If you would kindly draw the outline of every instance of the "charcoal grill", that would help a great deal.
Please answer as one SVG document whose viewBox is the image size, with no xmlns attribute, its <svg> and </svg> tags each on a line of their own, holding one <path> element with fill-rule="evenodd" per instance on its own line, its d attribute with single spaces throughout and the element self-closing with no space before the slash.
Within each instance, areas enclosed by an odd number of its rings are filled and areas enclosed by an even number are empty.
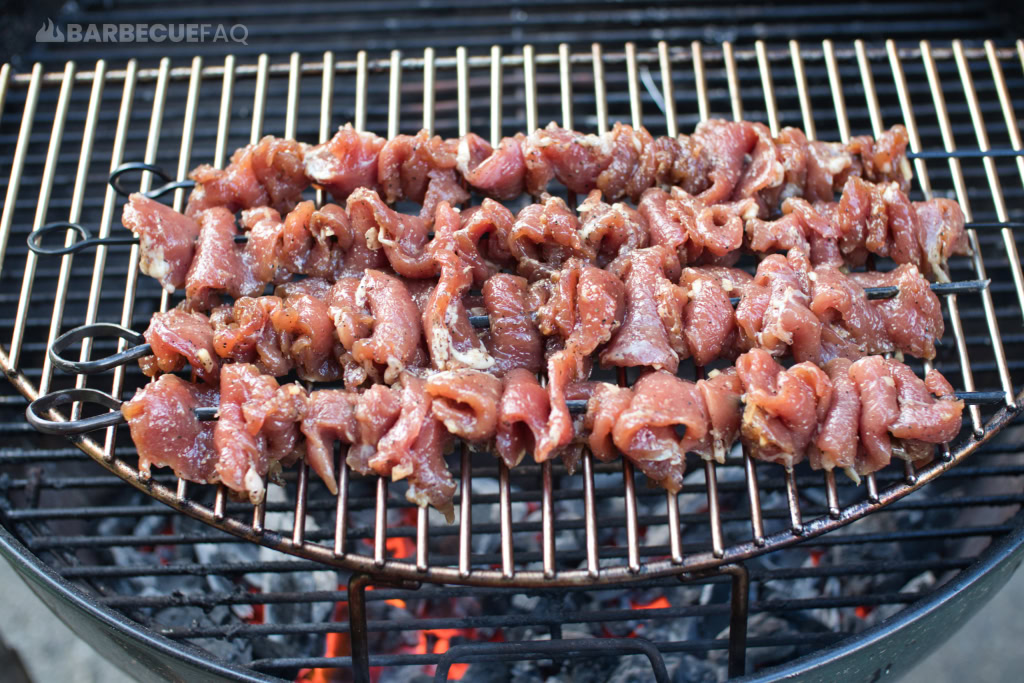
<svg viewBox="0 0 1024 683">
<path fill-rule="evenodd" d="M 555 120 L 567 127 L 603 131 L 616 119 L 674 135 L 713 115 L 764 119 L 775 134 L 782 125 L 799 125 L 812 137 L 842 139 L 902 122 L 910 133 L 918 193 L 954 196 L 970 221 L 1004 223 L 1021 216 L 1005 198 L 1020 196 L 1024 165 L 1011 85 L 1021 82 L 1024 44 L 844 44 L 828 41 L 784 47 L 719 45 L 593 46 L 588 52 L 561 43 L 556 51 L 458 48 L 452 54 L 391 52 L 387 59 L 328 52 L 313 60 L 294 53 L 284 62 L 261 53 L 253 64 L 231 56 L 216 64 L 197 56 L 188 66 L 172 66 L 170 59 L 110 69 L 102 59 L 87 70 L 70 61 L 61 73 L 36 65 L 27 73 L 0 72 L 0 108 L 12 158 L 0 228 L 3 298 L 15 312 L 3 320 L 12 337 L 0 348 L 0 366 L 27 399 L 73 383 L 53 369 L 43 350 L 67 326 L 109 319 L 140 330 L 152 311 L 172 303 L 154 284 L 138 277 L 138 248 L 98 248 L 96 255 L 43 262 L 22 246 L 29 230 L 51 220 L 96 218 L 100 237 L 108 235 L 120 203 L 110 188 L 97 200 L 106 173 L 130 159 L 177 169 L 178 178 L 204 160 L 222 166 L 230 149 L 268 133 L 324 141 L 340 122 L 393 135 L 423 127 L 446 135 L 487 131 L 495 144 L 502 134 Z M 58 469 L 78 463 L 80 451 L 37 437 L 25 437 L 47 454 L 23 458 L 3 450 L 3 463 L 50 462 L 54 467 L 4 482 L 12 493 L 1 513 L 7 526 L 34 552 L 51 555 L 64 578 L 94 581 L 132 575 L 132 569 L 91 567 L 79 554 L 101 548 L 243 539 L 305 560 L 276 570 L 334 567 L 353 574 L 348 591 L 286 596 L 297 601 L 348 601 L 352 657 L 282 657 L 255 663 L 255 670 L 279 672 L 293 667 L 381 663 L 366 650 L 366 586 L 376 583 L 373 600 L 397 599 L 424 581 L 450 588 L 424 588 L 416 595 L 474 590 L 579 590 L 631 582 L 637 587 L 673 585 L 674 576 L 712 586 L 731 576 L 731 635 L 727 644 L 731 673 L 741 673 L 744 648 L 771 642 L 744 643 L 749 577 L 742 561 L 800 543 L 830 545 L 830 532 L 892 504 L 941 477 L 1024 474 L 1019 465 L 962 465 L 974 451 L 1006 452 L 988 443 L 1016 418 L 1024 400 L 1016 391 L 1024 294 L 1014 233 L 997 227 L 970 232 L 973 257 L 952 261 L 953 280 L 992 279 L 992 286 L 975 294 L 944 297 L 949 329 L 936 364 L 961 389 L 1000 391 L 1002 406 L 969 408 L 964 435 L 927 467 L 884 470 L 861 487 L 799 470 L 785 473 L 742 456 L 704 464 L 703 480 L 690 478 L 680 497 L 643 491 L 629 463 L 601 464 L 586 458 L 573 478 L 551 463 L 508 470 L 494 460 L 464 450 L 450 462 L 460 478 L 458 523 L 449 528 L 425 510 L 409 508 L 384 480 L 359 481 L 340 466 L 338 499 L 329 499 L 301 464 L 288 480 L 285 499 L 253 506 L 230 503 L 223 488 L 200 487 L 159 474 L 145 479 L 135 467 L 130 443 L 110 429 L 103 439 L 78 439 L 75 445 L 120 480 L 217 531 L 103 538 L 75 533 L 47 536 L 46 524 L 79 516 L 165 514 L 148 505 L 38 506 L 47 489 L 106 487 L 116 480 L 95 473 L 65 476 Z M 553 646 L 458 647 L 417 660 L 446 664 L 497 655 L 542 658 L 581 652 L 562 642 Z M 120 396 L 143 380 L 134 369 L 122 368 L 89 384 Z M 657 672 L 659 648 L 620 639 L 602 645 L 606 650 L 647 654 Z M 1020 505 L 1020 487 L 1012 493 L 939 505 Z M 224 636 L 223 629 L 163 629 L 174 639 Z M 105 606 L 144 609 L 165 603 L 108 595 Z M 1020 549 L 1013 535 L 991 550 L 1002 559 Z M 1005 516 L 980 535 L 1004 535 L 1015 528 Z M 108 168 L 96 141 L 114 127 Z M 783 506 L 762 507 L 765 494 L 781 494 Z M 233 676 L 251 674 L 218 665 L 216 673 Z M 201 655 L 182 649 L 176 652 L 206 666 Z M 38 188 L 38 196 L 22 196 L 22 183 Z M 934 569 L 961 569 L 963 562 L 944 562 Z M 186 193 L 177 191 L 173 206 L 182 208 Z M 139 190 L 149 190 L 153 179 L 145 173 Z M 262 604 L 227 596 L 226 603 Z M 835 641 L 828 636 L 807 641 L 819 645 Z M 86 344 L 81 357 L 101 350 Z"/>
</svg>

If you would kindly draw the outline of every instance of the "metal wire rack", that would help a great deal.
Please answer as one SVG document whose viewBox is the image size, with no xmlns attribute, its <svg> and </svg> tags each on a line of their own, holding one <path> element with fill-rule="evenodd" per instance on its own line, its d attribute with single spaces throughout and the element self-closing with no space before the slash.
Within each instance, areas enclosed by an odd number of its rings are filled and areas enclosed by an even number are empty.
<svg viewBox="0 0 1024 683">
<path fill-rule="evenodd" d="M 126 260 L 107 266 L 115 250 L 100 246 L 87 274 L 75 270 L 72 256 L 61 258 L 49 317 L 40 319 L 33 290 L 41 264 L 35 254 L 16 247 L 15 209 L 26 161 L 46 133 L 33 130 L 46 105 L 54 105 L 32 230 L 46 224 L 54 187 L 64 181 L 72 185 L 68 221 L 80 221 L 98 174 L 90 167 L 98 130 L 114 125 L 110 171 L 127 159 L 126 151 L 144 145 L 143 162 L 167 160 L 164 125 L 176 125 L 168 111 L 181 115 L 176 175 L 180 178 L 212 147 L 214 165 L 223 166 L 231 145 L 232 121 L 238 108 L 248 116 L 250 142 L 272 132 L 302 139 L 305 132 L 325 141 L 337 124 L 350 118 L 359 131 L 386 123 L 388 138 L 403 131 L 405 111 L 423 114 L 416 127 L 465 133 L 486 121 L 494 145 L 513 120 L 537 128 L 541 110 L 559 115 L 562 126 L 605 131 L 616 117 L 675 136 L 684 125 L 711 117 L 713 104 L 724 104 L 733 118 L 764 118 L 775 135 L 783 123 L 799 125 L 814 139 L 819 126 L 811 103 L 831 100 L 837 137 L 847 141 L 853 132 L 848 111 L 865 109 L 873 134 L 896 122 L 907 125 L 919 192 L 929 198 L 938 173 L 928 160 L 945 161 L 954 194 L 971 222 L 973 201 L 991 201 L 1000 224 L 1011 219 L 995 160 L 1012 156 L 1024 183 L 1024 160 L 1012 96 L 1003 72 L 1003 61 L 1024 59 L 1024 46 L 968 48 L 956 40 L 950 47 L 867 46 L 858 40 L 850 50 L 826 42 L 774 51 L 759 41 L 751 51 L 730 45 L 675 47 L 663 42 L 650 52 L 628 43 L 620 53 L 595 44 L 589 53 L 575 53 L 563 44 L 556 53 L 538 55 L 530 45 L 513 55 L 493 46 L 489 54 L 438 56 L 431 47 L 415 58 L 393 51 L 388 59 L 339 60 L 329 51 L 319 61 L 303 62 L 296 52 L 287 63 L 273 64 L 262 54 L 254 64 L 206 64 L 197 56 L 188 67 L 173 67 L 166 58 L 155 68 L 108 69 L 101 59 L 90 72 L 69 61 L 62 73 L 45 73 L 38 63 L 27 75 L 0 71 L 0 115 L 11 98 L 23 103 L 0 226 L 0 268 L 25 258 L 10 340 L 0 351 L 0 364 L 19 391 L 31 400 L 62 382 L 43 352 L 70 317 L 87 324 L 108 316 L 129 327 L 173 302 L 138 280 L 138 246 L 130 246 Z M 1024 404 L 1015 390 L 1004 339 L 1019 345 L 1020 335 L 1003 336 L 991 290 L 985 289 L 962 310 L 962 295 L 944 296 L 952 337 L 938 361 L 968 391 L 993 387 L 1004 395 L 1004 405 L 991 414 L 970 406 L 965 437 L 943 449 L 940 459 L 917 469 L 909 463 L 900 478 L 868 476 L 862 489 L 838 483 L 831 473 L 814 480 L 792 471 L 784 473 L 785 510 L 762 510 L 764 469 L 747 456 L 703 464 L 704 484 L 689 483 L 681 494 L 706 496 L 704 512 L 683 514 L 679 496 L 641 492 L 630 463 L 604 465 L 584 455 L 581 472 L 572 478 L 551 463 L 508 470 L 462 449 L 459 459 L 458 525 L 449 528 L 390 496 L 388 482 L 376 478 L 369 493 L 340 465 L 337 499 L 312 503 L 308 469 L 301 463 L 289 491 L 290 520 L 267 526 L 267 505 L 231 505 L 222 486 L 208 503 L 200 487 L 164 476 L 146 478 L 129 462 L 130 452 L 110 429 L 102 441 L 81 438 L 76 445 L 107 470 L 166 504 L 230 534 L 304 558 L 386 579 L 500 586 L 543 586 L 601 584 L 701 571 L 735 562 L 827 532 L 903 497 L 962 461 L 1009 422 Z M 1007 227 L 994 234 L 968 233 L 973 256 L 955 266 L 969 278 L 989 278 L 983 254 L 1008 276 L 994 287 L 1024 311 L 1024 283 L 1013 233 Z M 1006 128 L 1008 146 L 993 150 L 972 73 L 985 60 Z M 74 88 L 90 87 L 73 181 L 58 170 L 67 127 L 82 116 L 70 106 Z M 204 83 L 220 83 L 213 143 L 195 145 Z M 929 98 L 943 149 L 922 146 L 934 131 L 919 125 L 914 107 Z M 977 194 L 975 177 L 966 177 L 961 159 L 981 157 L 989 197 Z M 108 237 L 118 201 L 109 187 L 102 199 L 99 237 Z M 959 81 L 967 109 L 947 107 L 942 81 L 952 73 Z M 957 150 L 953 122 L 968 115 L 975 148 Z M 745 488 L 747 509 L 723 510 L 721 488 Z M 122 366 L 114 372 L 110 392 L 119 397 L 136 377 Z M 625 547 L 601 542 L 600 524 L 624 528 Z M 640 514 L 637 499 L 664 495 L 663 513 Z M 334 525 L 307 533 L 307 520 L 313 511 L 330 513 Z M 116 116 L 102 116 L 109 85 L 122 88 Z M 268 98 L 284 98 L 285 121 L 267 122 Z M 103 308 L 103 299 L 125 277 L 119 312 Z M 645 545 L 645 528 L 667 527 L 667 545 Z M 474 538 L 498 536 L 498 552 L 474 553 Z M 396 557 L 390 539 L 409 538 L 415 548 L 409 557 Z M 683 546 L 684 529 L 706 529 L 707 542 Z M 151 107 L 144 136 L 131 124 L 140 105 Z M 723 521 L 747 520 L 748 534 L 727 536 Z M 474 506 L 493 506 L 496 518 L 473 521 Z M 582 500 L 582 513 L 564 517 L 567 500 Z M 825 506 L 808 503 L 809 488 L 824 492 Z M 536 506 L 537 515 L 526 518 L 513 513 L 521 505 Z M 335 101 L 340 81 L 353 106 Z M 928 89 L 904 73 L 923 70 Z M 750 81 L 758 83 L 763 101 L 751 100 Z M 858 83 L 862 102 L 850 98 L 849 82 Z M 482 106 L 470 93 L 487 90 L 490 99 Z M 521 538 L 539 534 L 539 551 Z M 153 178 L 144 173 L 139 191 L 150 189 Z M 175 209 L 184 205 L 181 189 L 174 196 Z M 167 98 L 170 91 L 181 93 L 183 104 Z M 824 73 L 812 88 L 809 72 Z M 410 512 L 396 523 L 393 511 Z M 82 359 L 94 350 L 86 341 Z"/>
</svg>

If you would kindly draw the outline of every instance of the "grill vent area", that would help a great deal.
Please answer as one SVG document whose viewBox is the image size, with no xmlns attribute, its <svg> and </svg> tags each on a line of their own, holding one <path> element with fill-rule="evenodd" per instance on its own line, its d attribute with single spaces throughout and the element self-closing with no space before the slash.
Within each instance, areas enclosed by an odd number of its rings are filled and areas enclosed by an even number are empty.
<svg viewBox="0 0 1024 683">
<path fill-rule="evenodd" d="M 363 117 L 367 130 L 415 132 L 424 120 L 424 57 L 417 53 L 366 63 L 365 113 L 356 108 L 360 63 L 338 53 L 325 101 L 322 60 L 204 60 L 122 70 L 108 65 L 98 93 L 92 63 L 58 74 L 20 75 L 7 86 L 0 123 L 0 158 L 25 161 L 12 205 L 0 284 L 2 346 L 12 353 L 18 336 L 17 380 L 56 389 L 72 385 L 68 378 L 43 372 L 43 353 L 53 325 L 54 302 L 63 303 L 62 330 L 93 317 L 144 329 L 162 294 L 148 278 L 135 279 L 128 248 L 110 248 L 97 280 L 93 256 L 38 261 L 21 332 L 18 316 L 28 259 L 24 239 L 31 226 L 80 214 L 83 224 L 118 230 L 120 203 L 103 185 L 112 163 L 148 158 L 168 169 L 188 169 L 246 143 L 259 132 L 315 141 L 343 122 Z M 525 68 L 530 52 L 505 54 L 499 119 L 504 133 L 563 118 L 567 82 L 575 128 L 596 131 L 601 121 L 640 119 L 655 135 L 667 133 L 663 63 L 668 63 L 678 129 L 687 132 L 705 115 L 744 118 L 804 127 L 812 120 L 819 139 L 835 139 L 914 118 L 924 152 L 935 154 L 914 169 L 934 194 L 968 201 L 974 221 L 1019 220 L 1024 176 L 1020 158 L 965 156 L 950 164 L 942 129 L 947 116 L 952 140 L 966 151 L 980 146 L 972 99 L 992 149 L 1013 150 L 993 63 L 999 66 L 1008 96 L 1023 91 L 1019 48 L 927 46 L 922 49 L 825 43 L 779 50 L 732 45 L 651 49 L 606 47 L 596 55 L 605 79 L 595 88 L 594 52 L 535 53 L 535 71 Z M 343 647 L 332 661 L 318 658 L 347 577 L 234 541 L 131 490 L 65 442 L 27 434 L 20 397 L 6 397 L 3 430 L 11 432 L 11 447 L 0 450 L 5 524 L 67 577 L 84 583 L 105 602 L 175 639 L 192 640 L 228 659 L 292 678 L 300 668 L 347 662 Z M 840 531 L 770 555 L 751 565 L 752 601 L 752 624 L 748 647 L 783 646 L 788 659 L 864 627 L 875 607 L 898 606 L 926 594 L 994 537 L 1008 532 L 1020 498 L 1021 462 L 1012 447 L 995 444 L 949 472 L 921 492 Z M 571 623 L 632 621 L 630 611 L 653 623 L 707 612 L 722 619 L 715 632 L 657 635 L 666 654 L 724 650 L 728 592 L 707 578 L 707 600 L 673 578 L 651 578 L 630 589 L 616 614 L 565 616 L 577 604 L 560 592 L 533 587 L 526 597 L 544 600 L 548 611 L 517 613 L 512 590 L 459 588 L 379 589 L 368 594 L 369 604 L 401 599 L 407 606 L 429 595 L 433 607 L 394 627 L 380 610 L 371 613 L 372 665 L 435 664 L 442 652 L 396 652 L 380 634 L 435 627 L 438 619 L 486 617 L 476 629 L 513 628 L 516 617 L 558 639 Z M 502 576 L 500 478 L 495 460 L 485 454 L 449 460 L 455 472 L 471 465 L 474 503 L 466 562 L 463 525 L 450 526 L 406 506 L 400 486 L 387 487 L 387 536 L 375 522 L 381 490 L 375 481 L 352 480 L 344 551 L 372 562 L 380 557 L 414 567 L 424 537 L 428 564 L 453 581 L 476 572 Z M 961 296 L 947 314 L 947 334 L 935 365 L 959 388 L 967 387 L 966 366 L 977 389 L 1016 392 L 1021 372 L 1021 310 L 1002 233 L 990 230 L 977 235 L 986 276 L 992 278 L 990 308 L 981 294 Z M 568 476 L 556 464 L 550 472 L 552 529 L 545 534 L 544 471 L 535 465 L 516 468 L 509 477 L 515 573 L 585 575 L 589 561 L 581 476 Z M 671 570 L 672 541 L 664 492 L 647 489 L 638 475 L 636 533 L 631 535 L 621 464 L 594 465 L 599 575 L 625 578 L 632 563 Z M 765 535 L 787 532 L 794 520 L 787 493 L 796 490 L 803 523 L 829 518 L 822 477 L 801 468 L 790 483 L 777 468 L 756 468 Z M 737 455 L 716 471 L 723 548 L 752 541 L 751 517 L 743 459 Z M 678 502 L 684 558 L 716 550 L 705 473 L 695 467 Z M 467 55 L 468 127 L 483 134 L 492 128 L 491 52 L 471 49 Z M 458 132 L 457 57 L 439 49 L 435 54 L 434 129 L 445 136 Z M 336 501 L 311 481 L 301 542 L 334 546 Z M 266 505 L 264 542 L 282 547 L 295 543 L 294 506 L 298 484 L 293 473 L 286 489 Z M 835 631 L 793 632 L 783 613 L 838 609 Z M 202 576 L 207 585 L 175 595 L 146 595 L 145 580 L 165 576 Z M 307 635 L 309 656 L 297 661 L 265 645 L 268 635 Z M 868 595 L 826 594 L 850 576 L 870 577 Z M 224 520 L 251 526 L 253 507 L 224 503 Z M 906 552 L 895 562 L 885 549 L 902 542 L 918 550 L 943 539 L 944 553 Z M 979 278 L 976 261 L 962 257 L 951 264 L 954 281 Z M 226 623 L 188 622 L 189 608 L 211 613 L 230 604 Z M 843 507 L 864 500 L 865 490 L 839 480 L 836 493 Z M 87 176 L 78 167 L 91 111 L 96 120 Z M 211 488 L 189 486 L 187 499 L 213 510 L 219 505 Z M 271 605 L 299 602 L 293 619 L 268 623 Z M 443 614 L 463 597 L 480 602 L 480 614 Z M 233 76 L 227 125 L 220 127 L 225 69 Z M 878 490 L 907 480 L 895 465 L 877 476 Z M 120 434 L 116 455 L 131 467 L 135 458 L 126 434 Z M 245 575 L 302 575 L 294 584 L 247 579 Z M 123 377 L 126 396 L 145 379 L 134 367 Z M 662 588 L 670 606 L 650 603 L 641 592 Z M 967 365 L 956 348 L 954 317 L 961 321 Z M 395 67 L 401 68 L 400 106 L 390 85 Z M 174 495 L 175 479 L 161 474 L 153 481 Z M 814 582 L 823 592 L 800 594 L 800 580 Z M 129 317 L 123 317 L 126 286 L 135 294 Z M 240 639 L 251 647 L 221 650 L 222 644 Z M 634 97 L 630 97 L 630 60 L 636 65 Z M 536 114 L 528 104 L 535 72 Z M 88 384 L 110 390 L 109 375 Z M 549 538 L 558 552 L 544 562 Z M 980 428 L 994 411 L 978 413 Z M 54 149 L 52 131 L 64 134 Z M 33 115 L 30 132 L 21 117 Z"/>
</svg>

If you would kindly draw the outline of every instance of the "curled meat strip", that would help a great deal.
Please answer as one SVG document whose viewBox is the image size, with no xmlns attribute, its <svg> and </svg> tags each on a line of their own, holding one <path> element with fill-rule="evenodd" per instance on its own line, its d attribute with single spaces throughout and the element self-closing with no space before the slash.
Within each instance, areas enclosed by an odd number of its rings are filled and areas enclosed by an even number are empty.
<svg viewBox="0 0 1024 683">
<path fill-rule="evenodd" d="M 816 433 L 817 428 L 831 404 L 832 386 L 827 376 L 819 367 L 804 361 L 786 370 L 764 350 L 755 349 L 738 357 L 736 368 L 744 390 L 744 409 L 741 434 L 753 457 L 766 462 L 776 462 L 790 468 L 802 460 Z"/>
<path fill-rule="evenodd" d="M 491 371 L 503 374 L 514 368 L 523 368 L 533 373 L 540 372 L 544 365 L 542 337 L 533 319 L 528 297 L 527 281 L 523 278 L 506 274 L 497 274 L 488 279 L 483 286 L 483 296 L 490 323 L 484 338 L 484 342 L 490 357 L 495 359 Z"/>
</svg>

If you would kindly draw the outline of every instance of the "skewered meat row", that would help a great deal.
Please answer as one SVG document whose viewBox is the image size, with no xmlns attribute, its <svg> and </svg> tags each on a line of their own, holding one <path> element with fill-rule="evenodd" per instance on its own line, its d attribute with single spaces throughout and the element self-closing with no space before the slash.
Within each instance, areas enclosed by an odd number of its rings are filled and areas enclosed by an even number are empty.
<svg viewBox="0 0 1024 683">
<path fill-rule="evenodd" d="M 149 472 L 152 466 L 170 466 L 181 478 L 202 483 L 220 483 L 258 503 L 264 497 L 264 478 L 303 457 L 334 494 L 337 490 L 332 450 L 338 441 L 348 446 L 346 461 L 356 472 L 409 480 L 408 499 L 420 506 L 433 505 L 451 518 L 455 482 L 442 458 L 455 437 L 494 451 L 511 468 L 530 451 L 539 463 L 547 457 L 539 450 L 555 417 L 545 391 L 531 372 L 518 367 L 501 379 L 471 368 L 418 375 L 405 371 L 393 387 L 377 384 L 362 392 L 329 389 L 307 392 L 297 384 L 282 385 L 250 364 L 238 363 L 224 367 L 218 388 L 188 383 L 175 375 L 163 375 L 121 406 L 140 456 L 140 471 Z M 694 383 L 660 370 L 645 374 L 631 389 L 598 382 L 576 383 L 567 389 L 574 397 L 587 398 L 584 417 L 575 420 L 567 450 L 586 446 L 603 462 L 621 454 L 670 492 L 681 490 L 686 452 L 722 461 L 739 436 L 755 458 L 791 467 L 807 457 L 814 469 L 842 468 L 855 478 L 885 467 L 892 455 L 918 462 L 931 456 L 934 444 L 950 440 L 960 431 L 962 406 L 941 374 L 931 371 L 923 382 L 905 365 L 873 355 L 851 363 L 845 359 L 833 360 L 824 370 L 805 362 L 784 370 L 766 351 L 754 350 L 740 356 L 736 366 Z M 216 423 L 200 423 L 194 408 L 218 405 Z"/>
<path fill-rule="evenodd" d="M 677 186 L 708 204 L 745 199 L 754 199 L 763 218 L 788 197 L 801 196 L 811 201 L 828 201 L 850 176 L 874 182 L 895 182 L 906 191 L 911 175 L 906 158 L 907 130 L 895 125 L 875 140 L 869 136 L 856 137 L 848 144 L 809 141 L 799 129 L 785 128 L 775 140 L 764 124 L 713 119 L 699 124 L 691 136 L 654 137 L 644 129 L 618 123 L 606 134 L 586 135 L 551 124 L 543 129 L 502 139 L 496 149 L 476 134 L 446 140 L 425 131 L 388 140 L 343 125 L 330 141 L 314 146 L 269 136 L 235 152 L 224 171 L 203 164 L 189 175 L 196 183 L 185 213 L 194 218 L 210 207 L 221 206 L 233 211 L 269 206 L 284 214 L 298 202 L 302 191 L 311 183 L 343 202 L 359 187 L 379 192 L 389 204 L 404 199 L 423 204 L 421 216 L 429 217 L 440 200 L 458 204 L 469 199 L 464 184 L 484 196 L 507 201 L 526 192 L 539 197 L 555 179 L 573 192 L 584 194 L 596 189 L 613 201 L 627 196 L 635 202 L 650 187 Z"/>
<path fill-rule="evenodd" d="M 441 272 L 437 253 L 450 250 L 472 269 L 473 281 L 478 285 L 500 270 L 513 268 L 532 281 L 548 277 L 572 257 L 603 267 L 647 245 L 668 247 L 682 265 L 733 265 L 745 245 L 762 254 L 798 249 L 808 254 L 813 265 L 862 266 L 869 254 L 891 257 L 898 263 L 911 263 L 924 273 L 948 281 L 943 264 L 953 253 L 967 253 L 963 215 L 955 201 L 940 199 L 912 203 L 894 186 L 869 185 L 854 177 L 847 182 L 841 201 L 811 204 L 801 199 L 786 199 L 783 218 L 767 222 L 756 217 L 754 200 L 708 205 L 676 188 L 671 195 L 657 188 L 646 190 L 636 211 L 621 203 L 608 205 L 596 190 L 579 206 L 579 218 L 559 199 L 551 197 L 522 209 L 517 216 L 492 199 L 460 213 L 443 200 L 428 220 L 392 211 L 374 191 L 358 188 L 348 199 L 347 210 L 331 203 L 316 210 L 312 202 L 303 202 L 284 218 L 267 206 L 243 212 L 242 223 L 247 230 L 247 243 L 241 246 L 233 215 L 222 206 L 204 211 L 197 222 L 153 200 L 133 194 L 124 211 L 123 222 L 141 238 L 143 271 L 159 280 L 169 290 L 184 287 L 191 308 L 208 311 L 223 293 L 234 297 L 259 295 L 268 283 L 281 283 L 296 273 L 331 279 L 360 274 L 367 268 L 388 269 L 410 279 L 435 277 Z"/>
<path fill-rule="evenodd" d="M 919 272 L 908 264 L 888 273 L 844 274 L 829 266 L 810 267 L 801 251 L 765 258 L 754 277 L 733 267 L 680 268 L 673 253 L 662 247 L 645 247 L 617 260 L 605 270 L 573 258 L 553 277 L 528 285 L 524 278 L 501 273 L 486 279 L 480 296 L 470 295 L 471 271 L 452 251 L 438 252 L 442 275 L 436 280 L 405 280 L 371 268 L 361 278 L 343 277 L 333 284 L 315 277 L 279 285 L 274 296 L 244 297 L 213 310 L 209 316 L 179 308 L 154 315 L 144 335 L 153 353 L 139 360 L 146 375 L 179 371 L 188 363 L 201 380 L 216 385 L 224 361 L 251 363 L 278 378 L 294 371 L 307 381 L 344 381 L 349 388 L 372 382 L 393 383 L 404 369 L 431 367 L 436 370 L 477 369 L 501 376 L 516 367 L 538 373 L 546 366 L 559 435 L 540 447 L 546 453 L 568 438 L 569 422 L 562 393 L 568 382 L 588 377 L 594 353 L 604 367 L 645 367 L 675 372 L 686 357 L 703 367 L 718 359 L 733 359 L 744 350 L 762 348 L 777 356 L 791 353 L 796 360 L 823 363 L 835 357 L 858 358 L 865 355 L 896 352 L 931 359 L 944 328 L 939 300 Z M 863 286 L 895 286 L 898 292 L 892 299 L 868 301 Z M 469 314 L 486 314 L 487 328 L 478 331 Z"/>
</svg>

